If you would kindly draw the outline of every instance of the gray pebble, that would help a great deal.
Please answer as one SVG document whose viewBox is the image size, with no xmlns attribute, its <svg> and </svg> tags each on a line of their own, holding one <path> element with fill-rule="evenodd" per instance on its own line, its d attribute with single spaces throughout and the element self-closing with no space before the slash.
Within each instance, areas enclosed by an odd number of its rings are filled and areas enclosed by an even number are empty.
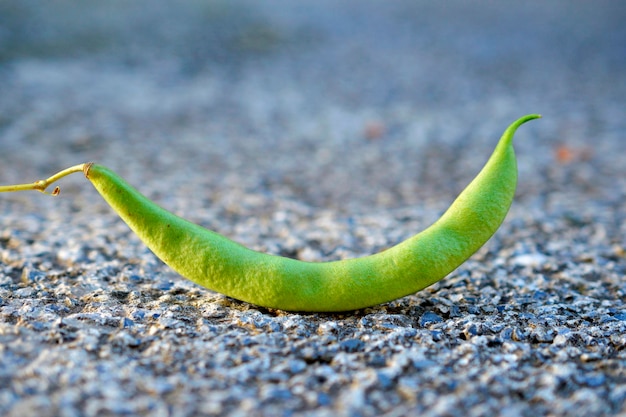
<svg viewBox="0 0 626 417">
<path fill-rule="evenodd" d="M 427 327 L 430 325 L 443 322 L 443 318 L 440 316 L 434 313 L 430 312 L 426 312 L 420 317 L 419 321 L 419 325 L 422 327 Z"/>
</svg>

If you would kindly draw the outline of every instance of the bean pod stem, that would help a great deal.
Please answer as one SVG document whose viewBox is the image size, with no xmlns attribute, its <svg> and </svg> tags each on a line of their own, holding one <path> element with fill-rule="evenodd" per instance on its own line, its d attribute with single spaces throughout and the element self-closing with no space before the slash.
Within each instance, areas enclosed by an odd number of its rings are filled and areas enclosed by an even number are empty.
<svg viewBox="0 0 626 417">
<path fill-rule="evenodd" d="M 507 128 L 485 166 L 439 219 L 424 231 L 382 252 L 359 258 L 327 262 L 306 262 L 254 251 L 210 230 L 203 228 L 169 212 L 148 199 L 111 170 L 101 165 L 90 163 L 80 164 L 61 171 L 47 179 L 28 184 L 0 186 L 0 192 L 35 190 L 43 192 L 54 182 L 72 173 L 82 172 L 106 201 L 150 249 L 164 262 L 181 275 L 198 284 L 236 299 L 261 306 L 289 311 L 320 312 L 348 311 L 376 305 L 414 293 L 442 279 L 460 265 L 489 240 L 502 223 L 514 198 L 517 180 L 516 159 L 512 143 L 514 134 L 519 126 L 540 116 L 532 113 L 519 119 Z M 60 192 L 57 186 L 51 194 L 55 195 Z"/>
</svg>

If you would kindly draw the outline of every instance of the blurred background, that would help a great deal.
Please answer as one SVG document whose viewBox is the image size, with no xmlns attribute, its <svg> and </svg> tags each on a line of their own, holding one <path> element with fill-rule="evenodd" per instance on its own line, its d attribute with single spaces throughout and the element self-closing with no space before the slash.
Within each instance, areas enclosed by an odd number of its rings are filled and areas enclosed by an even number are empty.
<svg viewBox="0 0 626 417">
<path fill-rule="evenodd" d="M 587 159 L 608 150 L 623 149 L 626 53 L 625 5 L 612 1 L 493 2 L 367 1 L 121 1 L 1 1 L 0 5 L 0 177 L 3 183 L 27 180 L 88 159 L 109 165 L 133 181 L 146 182 L 149 189 L 164 181 L 194 182 L 196 186 L 214 190 L 232 188 L 283 193 L 315 206 L 357 209 L 373 204 L 380 207 L 408 205 L 456 192 L 481 165 L 506 125 L 526 113 L 543 113 L 544 119 L 523 127 L 525 139 L 517 144 L 522 161 L 535 160 L 521 187 L 546 188 L 554 178 L 550 171 L 560 151 L 562 159 Z M 614 151 L 601 158 L 618 158 Z"/>
</svg>

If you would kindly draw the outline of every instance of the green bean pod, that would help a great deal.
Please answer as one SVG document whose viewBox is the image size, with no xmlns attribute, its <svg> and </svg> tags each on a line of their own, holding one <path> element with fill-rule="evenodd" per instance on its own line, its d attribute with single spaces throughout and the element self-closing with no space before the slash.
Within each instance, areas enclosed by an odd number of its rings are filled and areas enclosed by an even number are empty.
<svg viewBox="0 0 626 417">
<path fill-rule="evenodd" d="M 486 165 L 439 219 L 424 231 L 380 253 L 360 258 L 326 262 L 307 262 L 267 254 L 251 250 L 221 235 L 185 220 L 156 205 L 106 167 L 94 164 L 85 165 L 84 173 L 107 202 L 150 249 L 164 262 L 181 275 L 200 285 L 233 298 L 261 306 L 291 311 L 328 312 L 352 310 L 384 303 L 416 292 L 440 280 L 454 270 L 482 246 L 495 232 L 504 220 L 514 197 L 517 179 L 517 167 L 512 141 L 516 129 L 522 124 L 540 116 L 528 115 L 516 121 L 506 130 Z"/>
<path fill-rule="evenodd" d="M 181 275 L 200 285 L 239 300 L 266 307 L 291 311 L 314 312 L 332 312 L 354 310 L 390 301 L 416 292 L 442 279 L 455 269 L 487 242 L 504 220 L 514 197 L 517 180 L 517 166 L 512 142 L 515 131 L 523 123 L 541 116 L 532 113 L 519 119 L 506 129 L 490 158 L 480 172 L 438 220 L 422 232 L 380 253 L 360 258 L 326 262 L 307 262 L 267 254 L 251 250 L 217 233 L 194 224 L 162 208 L 144 196 L 111 170 L 101 165 L 90 163 L 77 165 L 35 183 L 0 187 L 0 192 L 9 191 L 36 190 L 44 192 L 50 184 L 67 175 L 81 171 L 106 201 L 149 248 L 164 262 Z M 58 194 L 58 186 L 51 194 Z"/>
</svg>

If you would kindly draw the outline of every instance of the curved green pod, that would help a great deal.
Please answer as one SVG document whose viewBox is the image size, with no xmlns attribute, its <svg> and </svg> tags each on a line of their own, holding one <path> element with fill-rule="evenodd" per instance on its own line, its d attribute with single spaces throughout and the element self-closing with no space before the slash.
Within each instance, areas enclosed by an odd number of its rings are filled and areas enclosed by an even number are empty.
<svg viewBox="0 0 626 417">
<path fill-rule="evenodd" d="M 517 180 L 516 158 L 512 144 L 514 133 L 521 124 L 541 116 L 533 114 L 518 119 L 506 129 L 493 153 L 481 171 L 437 221 L 420 233 L 380 253 L 360 258 L 326 262 L 306 262 L 267 254 L 251 250 L 219 234 L 196 225 L 162 208 L 144 196 L 115 173 L 102 165 L 90 163 L 72 167 L 44 181 L 23 185 L 0 187 L 0 191 L 15 191 L 29 189 L 44 191 L 49 184 L 68 174 L 82 170 L 87 178 L 107 202 L 150 249 L 164 262 L 181 275 L 198 284 L 236 299 L 261 306 L 291 311 L 326 312 L 353 310 L 387 302 L 416 292 L 442 279 L 460 265 L 490 239 L 504 220 L 514 197 Z"/>
</svg>

